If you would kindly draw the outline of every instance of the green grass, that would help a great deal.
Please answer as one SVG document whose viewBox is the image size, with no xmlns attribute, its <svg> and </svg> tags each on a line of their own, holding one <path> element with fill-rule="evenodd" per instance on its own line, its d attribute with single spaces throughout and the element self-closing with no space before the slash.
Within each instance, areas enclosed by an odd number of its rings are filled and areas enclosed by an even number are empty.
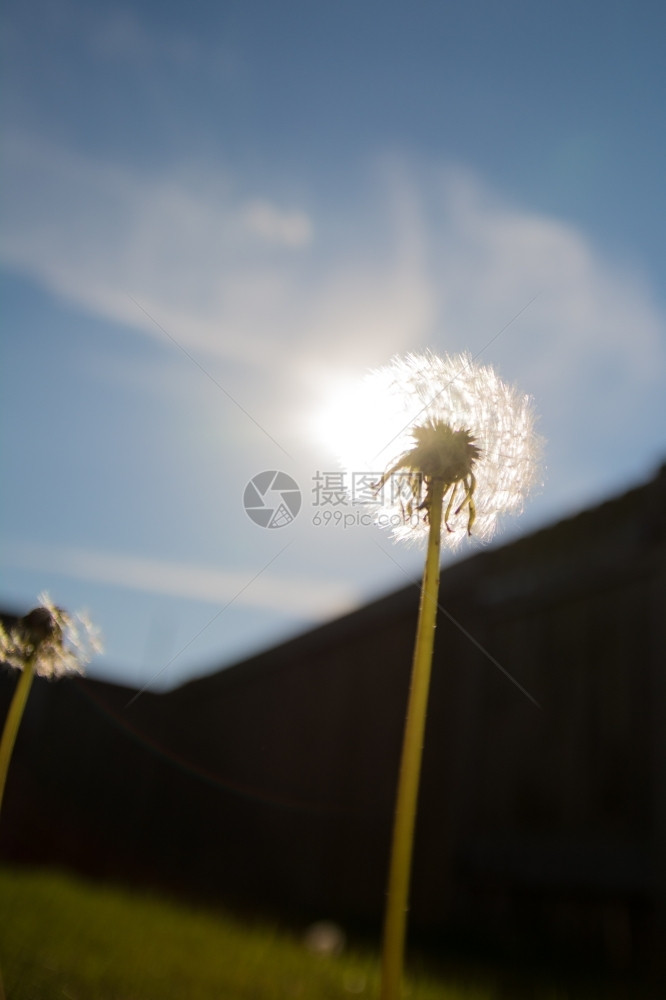
<svg viewBox="0 0 666 1000">
<path fill-rule="evenodd" d="M 0 959 L 6 1000 L 300 1000 L 377 1000 L 379 984 L 378 955 L 348 950 L 338 957 L 313 955 L 305 946 L 301 936 L 264 924 L 243 923 L 224 913 L 191 907 L 147 894 L 91 883 L 50 870 L 0 869 Z M 517 968 L 479 969 L 468 962 L 445 980 L 424 972 L 407 979 L 405 1000 L 623 1000 L 664 995 L 637 988 L 637 984 L 597 981 L 556 987 L 551 980 Z"/>
<path fill-rule="evenodd" d="M 333 1000 L 377 997 L 378 967 L 376 956 L 346 952 L 338 957 L 312 955 L 298 937 L 268 926 L 244 925 L 225 915 L 182 906 L 154 897 L 89 883 L 50 871 L 0 870 L 0 953 L 6 1000 L 292 1000 Z M 409 981 L 409 1000 L 488 1000 L 489 992 L 454 988 L 423 977 Z"/>
</svg>

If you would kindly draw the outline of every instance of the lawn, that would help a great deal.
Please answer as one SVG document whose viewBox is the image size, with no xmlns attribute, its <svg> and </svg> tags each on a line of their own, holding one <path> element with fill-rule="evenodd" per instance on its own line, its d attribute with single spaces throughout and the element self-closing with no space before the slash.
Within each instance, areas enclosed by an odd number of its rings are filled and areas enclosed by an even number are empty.
<svg viewBox="0 0 666 1000">
<path fill-rule="evenodd" d="M 292 1000 L 376 999 L 378 995 L 378 956 L 348 949 L 336 956 L 314 954 L 305 946 L 303 936 L 268 925 L 241 921 L 221 912 L 190 907 L 154 896 L 88 882 L 50 870 L 0 869 L 0 955 L 6 1000 Z M 406 1000 L 582 1000 L 640 995 L 598 984 L 594 989 L 555 988 L 511 974 L 512 987 L 508 986 L 506 973 L 478 972 L 468 966 L 446 981 L 428 973 L 414 974 L 405 985 Z"/>
<path fill-rule="evenodd" d="M 89 883 L 52 871 L 0 870 L 0 953 L 6 1000 L 234 1000 L 332 1000 L 376 997 L 378 988 L 377 956 L 348 952 L 336 957 L 310 953 L 300 937 L 266 925 L 242 924 L 220 913 L 186 907 L 152 896 Z M 489 994 L 471 989 L 445 989 L 442 983 L 422 977 L 409 981 L 409 1000 L 487 1000 Z"/>
</svg>

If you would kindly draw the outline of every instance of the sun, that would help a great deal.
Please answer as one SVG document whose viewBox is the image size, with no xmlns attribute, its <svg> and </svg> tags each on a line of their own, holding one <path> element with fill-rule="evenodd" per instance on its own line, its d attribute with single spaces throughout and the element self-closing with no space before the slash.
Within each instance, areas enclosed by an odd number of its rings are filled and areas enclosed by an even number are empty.
<svg viewBox="0 0 666 1000">
<path fill-rule="evenodd" d="M 387 453 L 394 449 L 396 438 L 403 438 L 409 421 L 404 410 L 397 410 L 392 399 L 383 391 L 377 391 L 369 379 L 349 376 L 339 376 L 328 379 L 311 421 L 311 433 L 316 445 L 326 450 L 327 455 L 332 455 L 348 469 L 353 468 L 357 471 L 382 473 L 386 465 Z"/>
<path fill-rule="evenodd" d="M 312 432 L 315 442 L 337 458 L 347 454 L 350 443 L 354 440 L 357 421 L 357 411 L 360 401 L 360 380 L 344 379 L 338 378 L 329 382 L 312 419 Z"/>
</svg>

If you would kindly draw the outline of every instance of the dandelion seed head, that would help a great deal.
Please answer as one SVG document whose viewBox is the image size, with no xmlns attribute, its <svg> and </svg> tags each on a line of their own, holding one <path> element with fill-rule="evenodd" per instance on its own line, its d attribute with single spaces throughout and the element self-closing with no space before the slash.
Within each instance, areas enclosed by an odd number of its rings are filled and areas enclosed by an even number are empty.
<svg viewBox="0 0 666 1000">
<path fill-rule="evenodd" d="M 538 479 L 541 448 L 530 398 L 501 380 L 491 367 L 476 364 L 468 354 L 442 358 L 429 353 L 394 358 L 388 365 L 370 373 L 361 384 L 357 393 L 346 398 L 358 408 L 353 415 L 348 410 L 344 425 L 352 430 L 342 444 L 342 464 L 349 472 L 380 468 L 383 482 L 375 503 L 377 523 L 390 525 L 396 538 L 423 544 L 428 534 L 427 518 L 417 507 L 413 474 L 418 471 L 426 478 L 436 475 L 447 483 L 458 482 L 441 538 L 451 547 L 456 547 L 467 534 L 470 523 L 470 492 L 473 496 L 474 537 L 488 541 L 496 531 L 500 514 L 521 512 L 526 497 Z"/>
<path fill-rule="evenodd" d="M 102 646 L 98 630 L 91 623 L 85 613 L 71 615 L 53 603 L 45 592 L 39 595 L 40 605 L 32 610 L 22 618 L 7 632 L 0 623 L 0 660 L 22 671 L 28 661 L 34 658 L 35 674 L 49 678 L 56 678 L 73 673 L 83 673 L 85 666 L 96 653 L 101 652 Z"/>
</svg>

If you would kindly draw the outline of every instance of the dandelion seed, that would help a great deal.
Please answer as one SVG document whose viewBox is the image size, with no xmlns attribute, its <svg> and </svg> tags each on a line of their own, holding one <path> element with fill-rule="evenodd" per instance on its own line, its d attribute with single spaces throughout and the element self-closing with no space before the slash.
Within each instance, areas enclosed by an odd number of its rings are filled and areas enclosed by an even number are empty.
<svg viewBox="0 0 666 1000">
<path fill-rule="evenodd" d="M 354 429 L 343 446 L 343 465 L 351 472 L 371 468 L 384 470 L 378 480 L 375 501 L 375 521 L 390 525 L 396 538 L 423 544 L 428 538 L 428 494 L 434 480 L 444 484 L 445 514 L 442 525 L 442 542 L 454 548 L 470 533 L 481 540 L 489 540 L 497 529 L 499 517 L 505 513 L 520 513 L 527 495 L 536 482 L 541 448 L 530 398 L 503 382 L 490 367 L 475 364 L 468 354 L 441 358 L 429 353 L 396 358 L 390 364 L 369 374 L 352 401 L 357 413 L 347 415 L 346 426 Z"/>
<path fill-rule="evenodd" d="M 72 616 L 54 604 L 46 593 L 39 594 L 40 605 L 22 618 L 7 632 L 0 623 L 0 660 L 22 671 L 28 662 L 34 659 L 33 668 L 36 675 L 50 678 L 56 678 L 72 673 L 81 673 L 94 654 L 101 651 L 101 643 L 98 631 L 83 612 Z"/>
</svg>

